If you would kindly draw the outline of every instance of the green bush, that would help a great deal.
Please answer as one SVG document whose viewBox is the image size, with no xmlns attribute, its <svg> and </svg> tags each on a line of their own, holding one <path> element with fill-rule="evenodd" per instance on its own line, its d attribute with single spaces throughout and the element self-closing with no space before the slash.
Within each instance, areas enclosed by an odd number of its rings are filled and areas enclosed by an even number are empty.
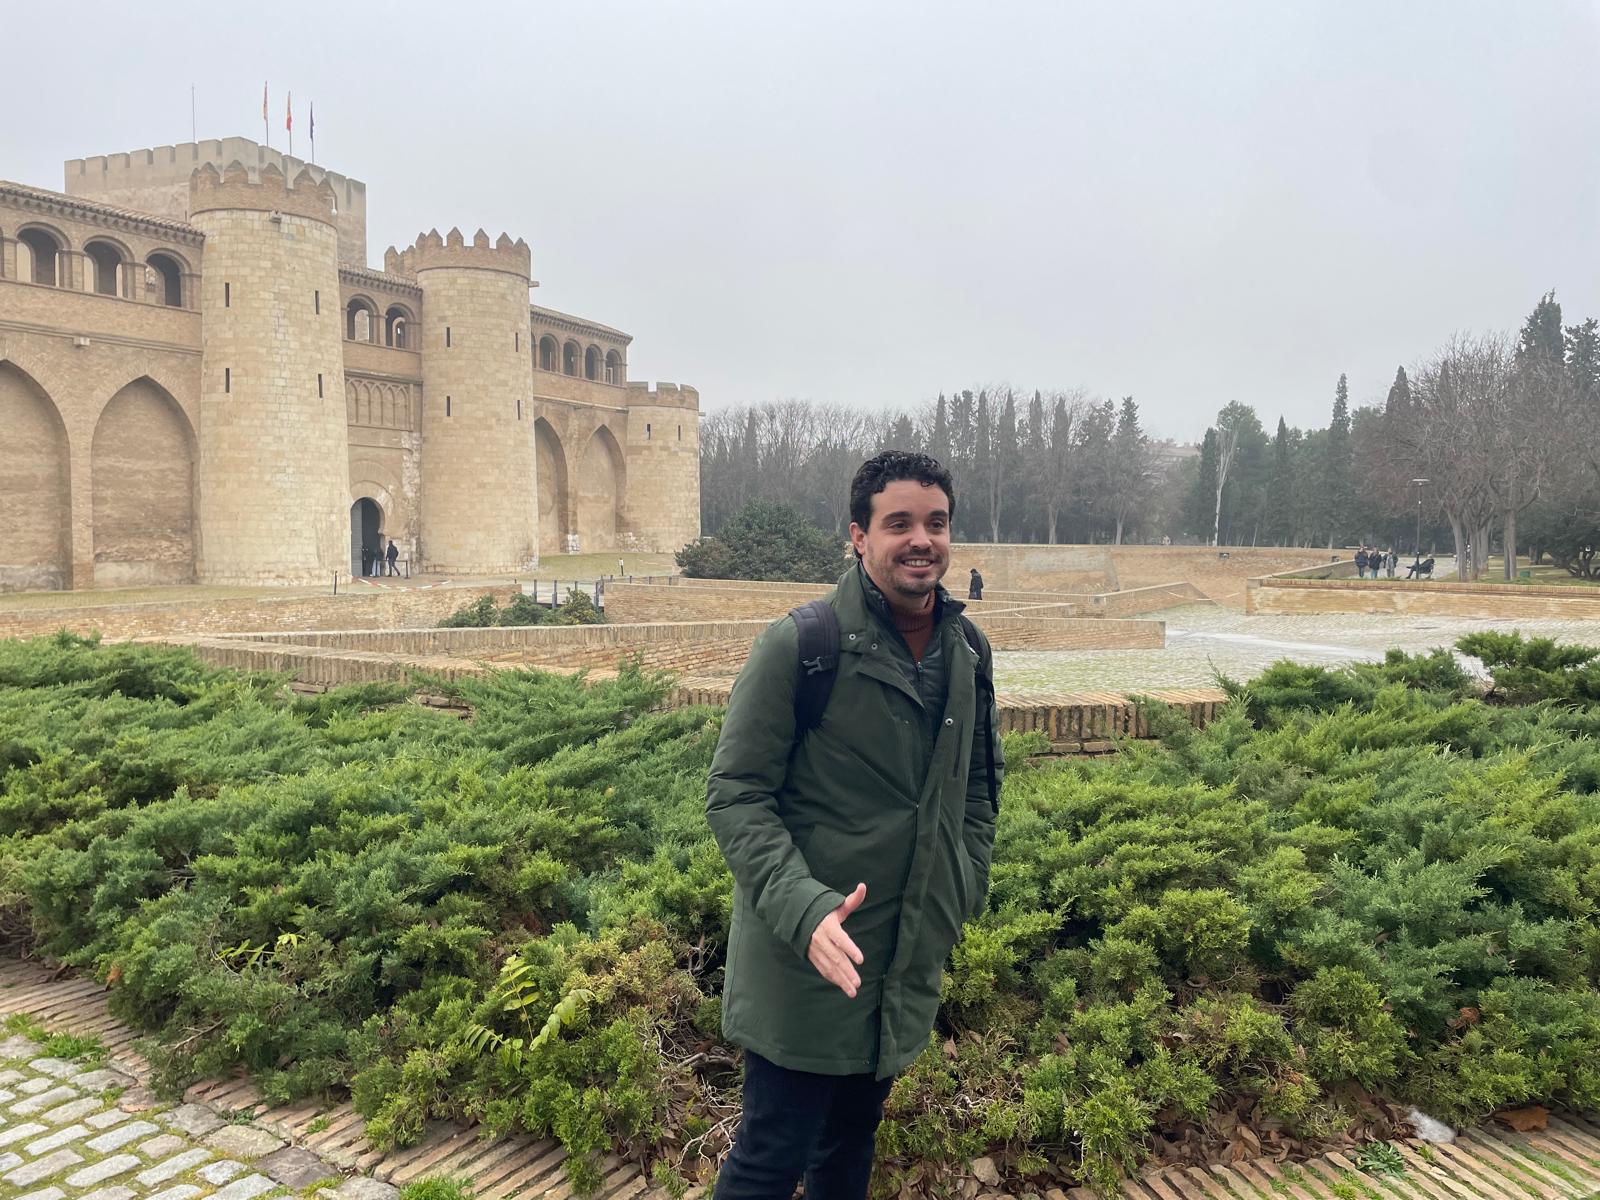
<svg viewBox="0 0 1600 1200">
<path fill-rule="evenodd" d="M 686 577 L 833 583 L 845 567 L 843 540 L 820 529 L 797 511 L 775 501 L 754 500 L 743 506 L 721 529 L 715 537 L 692 542 L 676 553 L 675 560 Z"/>
<path fill-rule="evenodd" d="M 471 604 L 462 607 L 440 622 L 440 628 L 484 628 L 496 626 L 571 625 L 604 623 L 604 615 L 588 594 L 577 588 L 570 588 L 566 599 L 554 609 L 541 605 L 524 592 L 512 597 L 503 608 L 497 608 L 492 594 L 484 594 Z"/>
<path fill-rule="evenodd" d="M 658 711 L 667 681 L 630 669 L 603 683 L 517 671 L 428 685 L 470 705 L 472 721 L 405 702 L 407 688 L 375 683 L 297 699 L 274 677 L 208 669 L 185 651 L 60 638 L 0 644 L 0 935 L 106 979 L 117 1015 L 157 1035 L 156 1065 L 168 1085 L 245 1066 L 272 1101 L 348 1088 L 378 1144 L 411 1142 L 434 1117 L 560 1138 L 577 1187 L 593 1187 L 605 1155 L 620 1151 L 672 1189 L 709 1178 L 738 1086 L 734 1051 L 717 1040 L 732 883 L 703 819 L 704 780 L 721 719 L 714 710 Z M 974 1156 L 992 1156 L 1015 1193 L 1080 1180 L 1108 1192 L 1143 1160 L 1154 1134 L 1240 1114 L 1312 1144 L 1362 1122 L 1367 1093 L 1466 1121 L 1507 1103 L 1600 1106 L 1600 708 L 1572 678 L 1591 668 L 1589 651 L 1479 636 L 1469 642 L 1497 674 L 1487 703 L 1443 651 L 1335 671 L 1280 664 L 1247 685 L 1205 730 L 1154 714 L 1163 738 L 1100 760 L 1033 760 L 1013 737 L 987 908 L 953 951 L 929 1049 L 893 1087 L 883 1127 L 877 1193 L 935 1193 Z M 1542 672 L 1518 705 L 1497 684 L 1506 668 Z"/>
</svg>

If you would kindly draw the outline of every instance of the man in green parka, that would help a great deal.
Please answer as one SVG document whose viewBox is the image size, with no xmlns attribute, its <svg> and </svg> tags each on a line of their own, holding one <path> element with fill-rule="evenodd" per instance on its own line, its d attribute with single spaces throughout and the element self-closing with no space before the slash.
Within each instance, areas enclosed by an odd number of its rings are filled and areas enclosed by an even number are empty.
<svg viewBox="0 0 1600 1200">
<path fill-rule="evenodd" d="M 1002 771 L 992 691 L 978 687 L 988 676 L 988 643 L 969 644 L 957 602 L 938 583 L 948 569 L 954 496 L 950 473 L 928 456 L 887 451 L 862 464 L 851 485 L 851 535 L 857 558 L 827 599 L 839 629 L 838 666 L 819 724 L 798 729 L 799 635 L 792 615 L 761 634 L 732 691 L 709 779 L 706 815 L 736 882 L 722 1018 L 723 1034 L 746 1049 L 743 1120 L 716 1187 L 717 1200 L 787 1200 L 803 1175 L 807 1200 L 856 1200 L 865 1196 L 882 1106 L 895 1077 L 926 1047 L 938 1005 L 942 968 L 964 922 L 982 911 L 998 806 L 989 779 Z"/>
</svg>

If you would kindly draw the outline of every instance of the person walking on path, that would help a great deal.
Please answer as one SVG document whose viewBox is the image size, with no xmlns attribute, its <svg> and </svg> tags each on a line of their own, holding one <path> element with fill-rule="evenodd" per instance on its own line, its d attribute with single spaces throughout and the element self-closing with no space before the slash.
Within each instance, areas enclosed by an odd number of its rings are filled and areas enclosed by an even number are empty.
<svg viewBox="0 0 1600 1200">
<path fill-rule="evenodd" d="M 1391 579 L 1395 578 L 1395 573 L 1399 560 L 1399 556 L 1392 546 L 1387 551 L 1384 557 L 1387 578 Z"/>
<path fill-rule="evenodd" d="M 398 575 L 397 566 L 396 567 L 399 551 L 394 541 L 391 537 L 388 541 L 386 553 L 386 559 L 389 575 L 394 576 Z"/>
<path fill-rule="evenodd" d="M 1365 546 L 1360 546 L 1354 556 L 1354 560 L 1359 578 L 1365 578 L 1368 561 L 1368 556 Z"/>
<path fill-rule="evenodd" d="M 963 926 L 984 908 L 1003 764 L 987 643 L 940 584 L 949 564 L 953 488 L 949 472 L 926 455 L 887 450 L 862 465 L 850 486 L 851 538 L 856 557 L 832 593 L 769 626 L 757 640 L 731 694 L 708 780 L 707 818 L 736 883 L 721 1017 L 723 1035 L 745 1049 L 743 1112 L 732 1150 L 717 1179 L 715 1200 L 789 1200 L 802 1177 L 810 1200 L 861 1200 L 866 1194 L 883 1105 L 894 1080 L 926 1047 L 938 1006 L 943 965 Z M 838 650 L 800 662 L 820 626 L 832 626 Z M 832 666 L 834 675 L 817 716 L 810 679 Z"/>
<path fill-rule="evenodd" d="M 984 584 L 984 580 L 976 567 L 970 569 L 968 599 L 981 601 Z"/>
<path fill-rule="evenodd" d="M 361 550 L 361 573 L 363 577 L 372 575 L 372 568 L 374 557 L 374 551 L 371 546 L 363 543 Z"/>
</svg>

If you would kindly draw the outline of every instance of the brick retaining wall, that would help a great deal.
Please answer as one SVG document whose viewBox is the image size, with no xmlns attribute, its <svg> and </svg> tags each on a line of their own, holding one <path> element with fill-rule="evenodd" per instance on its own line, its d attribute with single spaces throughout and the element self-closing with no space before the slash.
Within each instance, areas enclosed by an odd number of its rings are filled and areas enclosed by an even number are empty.
<svg viewBox="0 0 1600 1200">
<path fill-rule="evenodd" d="M 125 605 L 0 611 L 0 639 L 46 636 L 64 629 L 84 636 L 97 631 L 109 639 L 178 635 L 209 635 L 245 630 L 400 629 L 436 626 L 439 621 L 487 592 L 502 606 L 521 591 L 517 585 L 417 588 L 363 591 L 337 595 L 254 596 L 200 601 L 178 600 Z"/>
<path fill-rule="evenodd" d="M 1247 614 L 1315 614 L 1319 613 L 1416 614 L 1490 619 L 1521 618 L 1600 619 L 1600 589 L 1447 582 L 1364 581 L 1352 579 L 1298 579 L 1271 577 L 1252 582 L 1246 601 Z"/>
</svg>

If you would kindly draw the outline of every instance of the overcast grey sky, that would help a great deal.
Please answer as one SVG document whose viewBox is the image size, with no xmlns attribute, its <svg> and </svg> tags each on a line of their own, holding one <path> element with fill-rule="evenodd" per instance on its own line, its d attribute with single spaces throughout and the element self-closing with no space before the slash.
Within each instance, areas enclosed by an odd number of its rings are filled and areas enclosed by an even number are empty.
<svg viewBox="0 0 1600 1200">
<path fill-rule="evenodd" d="M 248 5 L 147 0 L 141 4 L 14 5 L 0 87 L 0 177 L 60 189 L 62 159 L 189 140 L 191 82 L 197 87 L 199 136 L 260 136 L 261 81 L 271 81 L 274 146 L 283 146 L 283 93 L 295 94 L 297 152 L 314 99 L 320 161 L 369 184 L 369 259 L 431 227 L 506 230 L 532 243 L 539 302 L 632 332 L 631 375 L 695 383 L 706 407 L 796 397 L 904 407 L 985 380 L 1136 396 L 1152 432 L 1192 439 L 1229 400 L 1253 403 L 1266 423 L 1325 424 L 1337 374 L 1347 370 L 1356 402 L 1380 401 L 1398 363 L 1415 361 L 1458 329 L 1514 328 L 1544 290 L 1555 287 L 1569 321 L 1600 313 L 1600 10 L 1594 3 L 1014 3 L 744 2 L 317 3 L 277 0 Z"/>
</svg>

